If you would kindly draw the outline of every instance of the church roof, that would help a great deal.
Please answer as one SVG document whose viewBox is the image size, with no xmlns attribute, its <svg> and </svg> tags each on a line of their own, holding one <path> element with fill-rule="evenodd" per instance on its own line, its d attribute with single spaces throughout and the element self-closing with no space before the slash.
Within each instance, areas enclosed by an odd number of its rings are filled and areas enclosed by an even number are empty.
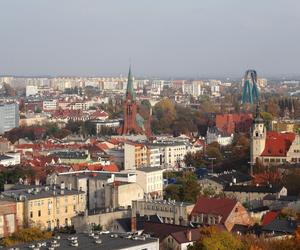
<svg viewBox="0 0 300 250">
<path fill-rule="evenodd" d="M 131 66 L 129 69 L 128 75 L 127 88 L 126 92 L 126 96 L 127 98 L 129 94 L 134 101 L 136 97 L 134 90 L 133 81 L 133 79 L 131 71 Z"/>
</svg>

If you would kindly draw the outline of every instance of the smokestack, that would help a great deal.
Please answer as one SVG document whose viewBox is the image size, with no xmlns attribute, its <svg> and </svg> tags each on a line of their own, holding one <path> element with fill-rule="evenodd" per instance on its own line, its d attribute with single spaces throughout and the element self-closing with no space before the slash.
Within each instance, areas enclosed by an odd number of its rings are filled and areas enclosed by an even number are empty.
<svg viewBox="0 0 300 250">
<path fill-rule="evenodd" d="M 131 217 L 131 232 L 135 233 L 137 230 L 137 224 L 136 217 Z"/>
</svg>

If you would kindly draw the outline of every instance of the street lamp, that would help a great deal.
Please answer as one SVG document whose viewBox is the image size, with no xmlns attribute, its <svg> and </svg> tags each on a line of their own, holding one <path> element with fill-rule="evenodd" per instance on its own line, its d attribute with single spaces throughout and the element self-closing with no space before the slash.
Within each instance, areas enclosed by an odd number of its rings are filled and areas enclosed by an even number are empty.
<svg viewBox="0 0 300 250">
<path fill-rule="evenodd" d="M 213 169 L 213 161 L 217 159 L 213 157 L 207 159 L 212 161 L 212 174 L 214 172 Z"/>
</svg>

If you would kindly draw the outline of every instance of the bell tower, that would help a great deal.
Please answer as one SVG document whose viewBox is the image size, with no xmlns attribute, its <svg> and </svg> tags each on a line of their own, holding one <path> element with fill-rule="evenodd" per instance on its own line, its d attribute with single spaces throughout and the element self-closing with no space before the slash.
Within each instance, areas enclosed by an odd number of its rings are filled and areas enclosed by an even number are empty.
<svg viewBox="0 0 300 250">
<path fill-rule="evenodd" d="M 266 128 L 264 124 L 264 122 L 260 114 L 260 107 L 259 102 L 256 107 L 256 115 L 254 120 L 252 129 L 251 134 L 250 156 L 250 160 L 252 164 L 253 163 L 256 162 L 257 158 L 261 155 L 265 147 L 266 139 Z"/>
</svg>

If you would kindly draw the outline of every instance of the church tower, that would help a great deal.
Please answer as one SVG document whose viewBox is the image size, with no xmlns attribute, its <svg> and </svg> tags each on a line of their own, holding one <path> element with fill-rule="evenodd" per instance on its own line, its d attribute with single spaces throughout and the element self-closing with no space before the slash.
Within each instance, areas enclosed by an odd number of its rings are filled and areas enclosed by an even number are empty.
<svg viewBox="0 0 300 250">
<path fill-rule="evenodd" d="M 133 134 L 146 134 L 147 136 L 151 135 L 151 131 L 150 126 L 146 123 L 144 119 L 138 112 L 138 105 L 136 99 L 136 95 L 134 90 L 132 73 L 131 72 L 131 66 L 129 69 L 127 85 L 125 100 L 124 105 L 124 120 L 122 125 L 120 129 L 119 130 L 119 134 L 123 134 L 121 135 L 128 134 L 126 135 Z"/>
<path fill-rule="evenodd" d="M 251 134 L 250 156 L 250 158 L 251 164 L 255 163 L 257 159 L 262 153 L 265 147 L 266 139 L 266 128 L 264 124 L 264 122 L 260 114 L 260 106 L 258 102 L 256 109 L 256 115 L 254 120 L 252 129 Z"/>
</svg>

